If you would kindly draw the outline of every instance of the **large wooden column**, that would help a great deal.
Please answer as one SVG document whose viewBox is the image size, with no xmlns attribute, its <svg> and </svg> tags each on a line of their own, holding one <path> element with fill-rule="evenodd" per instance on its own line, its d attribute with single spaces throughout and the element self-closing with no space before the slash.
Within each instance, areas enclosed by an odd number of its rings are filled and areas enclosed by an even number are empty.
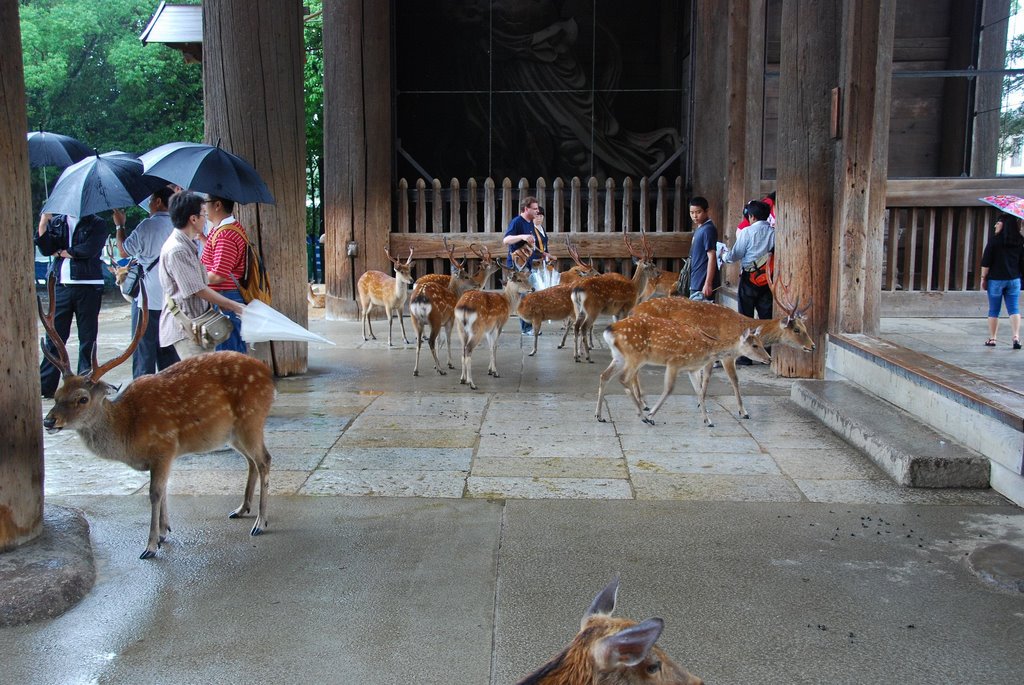
<svg viewBox="0 0 1024 685">
<path fill-rule="evenodd" d="M 752 120 L 750 114 L 762 108 L 754 106 L 750 99 L 750 80 L 761 81 L 763 91 L 763 77 L 751 67 L 751 63 L 763 65 L 763 28 L 753 5 L 760 6 L 764 3 L 747 0 L 729 0 L 728 7 L 726 76 L 725 85 L 727 126 L 726 141 L 726 173 L 722 212 L 716 219 L 720 241 L 734 244 L 735 230 L 745 202 L 755 196 L 753 176 L 749 175 L 751 158 L 760 158 L 759 147 L 751 147 L 748 142 L 752 132 L 760 133 L 761 122 Z M 762 37 L 761 41 L 751 45 L 751 25 L 754 34 Z M 761 55 L 755 54 L 760 45 Z"/>
<path fill-rule="evenodd" d="M 781 53 L 777 178 L 778 224 L 776 235 L 776 268 L 781 280 L 789 286 L 790 294 L 805 303 L 813 296 L 813 306 L 809 313 L 809 325 L 817 343 L 817 351 L 809 353 L 780 346 L 773 347 L 774 369 L 784 377 L 820 378 L 824 376 L 825 356 L 825 334 L 829 320 L 832 253 L 832 228 L 835 217 L 834 187 L 835 149 L 830 127 L 832 90 L 838 85 L 839 49 L 845 38 L 840 34 L 841 6 L 837 3 L 812 0 L 784 0 L 782 6 L 783 35 Z"/>
<path fill-rule="evenodd" d="M 206 142 L 220 146 L 250 161 L 266 182 L 275 199 L 276 205 L 256 204 L 236 208 L 236 216 L 260 244 L 265 257 L 273 291 L 273 307 L 301 325 L 307 325 L 307 291 L 305 193 L 305 121 L 302 65 L 303 61 L 302 6 L 299 1 L 251 0 L 204 0 L 203 5 L 204 44 L 203 61 Z M 258 354 L 270 362 L 276 376 L 287 376 L 307 371 L 307 343 L 275 342 L 257 345 Z"/>
<path fill-rule="evenodd" d="M 325 267 L 327 290 L 327 317 L 332 318 L 351 318 L 356 315 L 355 280 L 368 269 L 390 272 L 390 265 L 383 251 L 389 242 L 392 220 L 392 88 L 390 39 L 390 4 L 359 0 L 324 0 L 324 167 Z M 348 243 L 355 243 L 357 254 L 351 258 L 347 253 Z"/>
<path fill-rule="evenodd" d="M 829 329 L 842 332 L 877 334 L 879 329 L 883 239 L 888 153 L 892 55 L 896 0 L 846 0 L 841 33 L 844 37 L 840 74 L 842 101 L 842 136 L 838 146 L 836 198 L 835 246 L 833 254 L 831 300 L 834 304 Z"/>
<path fill-rule="evenodd" d="M 26 131 L 27 121 L 18 4 L 15 0 L 0 0 L 0 159 L 4 160 L 0 170 L 0 240 L 8 247 L 0 252 L 0 265 L 7 282 L 0 300 L 0 413 L 3 419 L 0 423 L 0 553 L 40 535 L 43 518 L 43 454 L 36 317 L 33 279 L 32 216 Z"/>
<path fill-rule="evenodd" d="M 727 161 L 729 157 L 730 103 L 728 86 L 730 29 L 741 19 L 731 13 L 728 21 L 723 21 L 721 1 L 713 0 L 696 0 L 692 30 L 696 35 L 694 60 L 695 76 L 693 87 L 695 106 L 694 115 L 694 140 L 690 141 L 693 151 L 693 194 L 706 197 L 709 202 L 709 214 L 719 227 L 727 226 L 731 220 L 724 215 L 728 190 L 726 179 L 730 171 Z"/>
</svg>

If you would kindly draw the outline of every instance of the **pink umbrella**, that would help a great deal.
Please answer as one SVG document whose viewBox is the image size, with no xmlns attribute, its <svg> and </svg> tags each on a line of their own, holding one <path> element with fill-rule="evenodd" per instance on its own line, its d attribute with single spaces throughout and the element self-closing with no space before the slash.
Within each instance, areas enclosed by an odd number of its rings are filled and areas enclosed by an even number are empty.
<svg viewBox="0 0 1024 685">
<path fill-rule="evenodd" d="M 977 198 L 981 201 L 996 207 L 1019 218 L 1024 219 L 1024 198 L 1013 195 L 995 195 L 985 197 Z"/>
</svg>

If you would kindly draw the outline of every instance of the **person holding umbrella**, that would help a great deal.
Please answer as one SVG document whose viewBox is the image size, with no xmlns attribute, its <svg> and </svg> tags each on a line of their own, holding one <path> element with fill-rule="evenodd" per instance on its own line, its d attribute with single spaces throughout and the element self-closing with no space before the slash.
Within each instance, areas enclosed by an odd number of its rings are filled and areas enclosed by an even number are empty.
<svg viewBox="0 0 1024 685">
<path fill-rule="evenodd" d="M 995 234 L 985 247 L 981 261 L 981 285 L 987 292 L 989 305 L 988 316 L 989 337 L 984 344 L 989 347 L 995 347 L 997 343 L 997 333 L 1000 311 L 1004 300 L 1011 327 L 1013 349 L 1021 350 L 1020 333 L 1021 316 L 1019 310 L 1022 271 L 1024 271 L 1024 236 L 1021 232 L 1021 220 L 1009 213 L 1002 213 L 995 224 Z"/>
<path fill-rule="evenodd" d="M 209 220 L 213 225 L 202 252 L 201 261 L 207 272 L 209 287 L 218 294 L 234 302 L 245 304 L 236 284 L 244 277 L 247 258 L 248 237 L 244 228 L 233 215 L 234 201 L 224 198 L 210 195 L 206 205 Z M 216 347 L 217 351 L 235 351 L 246 353 L 247 347 L 241 337 L 241 322 L 233 310 L 221 307 L 222 312 L 232 321 L 234 329 L 228 339 Z"/>
<path fill-rule="evenodd" d="M 91 367 L 91 352 L 97 341 L 98 319 L 104 286 L 101 257 L 108 235 L 107 225 L 98 215 L 90 214 L 80 218 L 69 214 L 52 214 L 45 211 L 41 216 L 34 242 L 44 256 L 56 256 L 46 276 L 53 274 L 56 278 L 54 328 L 65 345 L 69 336 L 72 318 L 76 320 L 79 345 L 77 375 L 85 375 Z M 52 398 L 60 381 L 60 371 L 45 356 L 40 366 L 41 395 L 46 398 Z M 54 342 L 47 337 L 46 345 L 55 357 L 59 356 Z"/>
</svg>

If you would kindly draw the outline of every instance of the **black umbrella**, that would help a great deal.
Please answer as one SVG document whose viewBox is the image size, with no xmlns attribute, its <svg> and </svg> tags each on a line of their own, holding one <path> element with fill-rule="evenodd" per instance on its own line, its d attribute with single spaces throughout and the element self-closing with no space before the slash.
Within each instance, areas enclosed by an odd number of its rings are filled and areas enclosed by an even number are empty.
<svg viewBox="0 0 1024 685">
<path fill-rule="evenodd" d="M 140 156 L 146 174 L 160 178 L 188 189 L 235 201 L 242 204 L 256 202 L 274 204 L 275 200 L 264 182 L 254 168 L 243 159 L 216 146 L 196 143 L 176 142 L 163 145 Z"/>
<path fill-rule="evenodd" d="M 93 149 L 76 139 L 65 135 L 42 131 L 34 131 L 27 134 L 29 153 L 30 167 L 53 166 L 66 167 L 93 154 Z"/>
<path fill-rule="evenodd" d="M 144 176 L 142 162 L 134 155 L 121 152 L 109 152 L 101 155 L 95 154 L 65 169 L 43 207 L 44 212 L 67 214 L 78 217 L 86 216 L 110 209 L 134 205 L 166 184 L 158 179 Z"/>
</svg>

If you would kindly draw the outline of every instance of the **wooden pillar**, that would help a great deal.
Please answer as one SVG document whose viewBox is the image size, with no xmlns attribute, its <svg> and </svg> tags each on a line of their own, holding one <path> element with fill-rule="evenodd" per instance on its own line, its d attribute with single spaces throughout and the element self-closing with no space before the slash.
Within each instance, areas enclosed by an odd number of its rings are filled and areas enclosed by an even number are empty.
<svg viewBox="0 0 1024 685">
<path fill-rule="evenodd" d="M 722 6 L 718 0 L 696 0 L 692 31 L 696 34 L 694 61 L 695 77 L 693 86 L 694 96 L 694 122 L 695 140 L 691 141 L 693 152 L 693 194 L 705 196 L 709 202 L 709 213 L 718 226 L 729 223 L 724 215 L 727 192 L 726 178 L 728 171 L 726 160 L 728 156 L 727 130 L 729 126 L 727 88 L 729 31 L 732 21 L 722 21 Z"/>
<path fill-rule="evenodd" d="M 832 228 L 835 217 L 834 191 L 835 147 L 831 133 L 831 112 L 832 90 L 838 85 L 839 47 L 845 39 L 840 34 L 841 7 L 838 3 L 809 0 L 784 0 L 782 4 L 782 25 L 784 29 L 781 49 L 778 148 L 778 226 L 776 234 L 776 263 L 778 275 L 789 288 L 790 294 L 805 303 L 813 296 L 813 305 L 808 314 L 810 329 L 818 345 L 814 353 L 777 346 L 773 349 L 774 369 L 784 377 L 820 378 L 824 376 L 825 356 L 825 336 L 830 308 L 829 295 L 832 255 Z"/>
<path fill-rule="evenodd" d="M 997 175 L 1000 119 L 1000 107 L 1002 100 L 1003 79 L 998 76 L 976 78 L 974 109 L 975 113 L 970 173 L 972 177 L 991 177 Z M 1011 16 L 1010 0 L 985 0 L 983 10 L 978 61 L 978 70 L 1003 69 L 1005 64 L 1008 23 L 1006 18 Z"/>
<path fill-rule="evenodd" d="M 0 265 L 8 280 L 4 297 L 0 298 L 0 406 L 3 418 L 0 430 L 0 553 L 36 538 L 42 530 L 43 502 L 43 454 L 36 314 L 34 301 L 32 230 L 35 224 L 32 215 L 26 133 L 27 120 L 18 6 L 17 0 L 0 0 L 0 159 L 4 160 L 0 170 L 0 239 L 8 248 L 0 252 Z"/>
<path fill-rule="evenodd" d="M 840 141 L 837 149 L 835 247 L 833 252 L 831 300 L 834 304 L 829 328 L 840 332 L 878 334 L 879 328 L 884 216 L 887 174 L 892 56 L 896 0 L 845 0 L 842 30 L 843 37 L 840 78 L 842 120 Z"/>
<path fill-rule="evenodd" d="M 332 319 L 356 317 L 355 280 L 367 270 L 392 271 L 383 249 L 389 245 L 392 220 L 392 91 L 390 37 L 390 4 L 358 0 L 324 0 L 324 136 L 325 180 L 324 203 L 326 239 L 325 266 L 327 289 L 327 316 Z M 358 254 L 354 258 L 346 255 L 346 245 L 356 243 Z"/>
<path fill-rule="evenodd" d="M 272 0 L 206 0 L 203 4 L 204 45 L 203 63 L 206 140 L 246 159 L 258 170 L 276 200 L 276 205 L 256 204 L 236 207 L 235 214 L 263 250 L 273 289 L 273 307 L 304 327 L 307 323 L 307 288 L 305 194 L 305 121 L 302 66 L 303 54 L 302 7 L 299 1 L 279 2 Z M 278 377 L 306 372 L 307 366 L 307 343 L 275 342 L 257 345 L 257 354 L 270 364 Z"/>
<path fill-rule="evenodd" d="M 750 78 L 764 78 L 759 74 L 751 74 L 750 63 L 755 62 L 763 65 L 763 47 L 760 61 L 751 54 L 751 26 L 763 38 L 763 28 L 758 16 L 752 14 L 751 4 L 750 0 L 730 0 L 728 6 L 728 28 L 725 90 L 727 123 L 726 148 L 726 175 L 722 214 L 715 217 L 720 241 L 734 245 L 736 223 L 746 201 L 750 199 L 754 179 L 747 175 L 750 167 L 748 157 L 761 157 L 747 144 L 753 123 L 750 118 L 749 83 Z M 754 130 L 759 132 L 762 124 L 758 121 Z"/>
</svg>

